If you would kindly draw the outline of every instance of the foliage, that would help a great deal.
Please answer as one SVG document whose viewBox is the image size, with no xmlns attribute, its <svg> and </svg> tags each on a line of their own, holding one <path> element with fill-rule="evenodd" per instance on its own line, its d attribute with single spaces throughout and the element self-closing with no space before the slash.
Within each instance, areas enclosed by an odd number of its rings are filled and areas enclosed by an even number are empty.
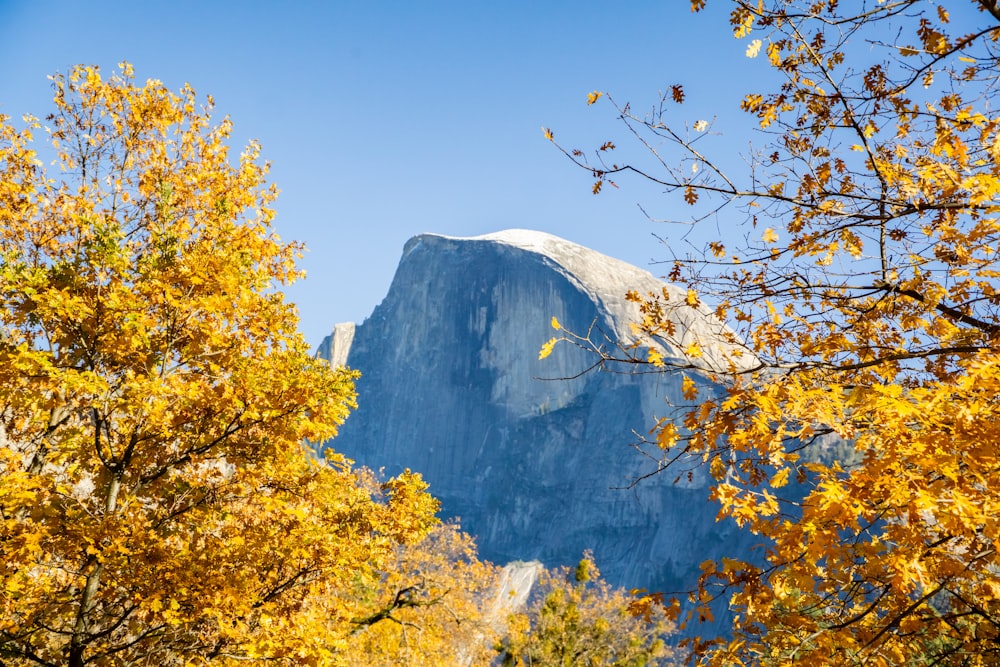
<svg viewBox="0 0 1000 667">
<path fill-rule="evenodd" d="M 45 170 L 33 145 L 42 123 L 28 116 L 22 130 L 0 116 L 0 572 L 0 662 L 7 665 L 241 664 L 251 659 L 300 664 L 345 664 L 341 657 L 364 601 L 356 592 L 372 587 L 395 558 L 396 546 L 417 541 L 433 526 L 436 507 L 418 476 L 408 473 L 379 486 L 334 454 L 324 462 L 306 455 L 302 443 L 330 439 L 354 403 L 353 374 L 315 360 L 298 331 L 296 313 L 277 288 L 296 279 L 297 245 L 282 243 L 271 229 L 275 194 L 255 142 L 231 165 L 226 144 L 232 128 L 227 118 L 216 124 L 188 86 L 173 94 L 158 81 L 135 85 L 131 67 L 125 64 L 107 81 L 96 68 L 79 67 L 54 78 L 55 110 L 45 121 L 57 172 Z"/>
<path fill-rule="evenodd" d="M 698 365 L 697 354 L 679 347 L 671 315 L 714 299 L 716 314 L 734 328 L 729 369 L 711 373 L 726 389 L 721 396 L 700 396 L 690 370 L 684 379 L 685 394 L 699 405 L 660 425 L 653 440 L 667 462 L 698 458 L 710 469 L 721 513 L 762 537 L 769 547 L 763 566 L 730 560 L 705 564 L 698 601 L 705 601 L 722 583 L 737 614 L 732 638 L 697 645 L 708 664 L 997 664 L 1000 660 L 1000 488 L 998 396 L 1000 389 L 1000 163 L 1000 118 L 996 113 L 1000 8 L 990 0 L 937 5 L 920 0 L 839 3 L 835 0 L 730 0 L 730 27 L 775 86 L 746 94 L 739 106 L 756 120 L 759 144 L 744 157 L 747 170 L 732 172 L 712 121 L 692 118 L 683 124 L 685 89 L 674 84 L 647 117 L 615 104 L 620 120 L 645 149 L 635 161 L 609 162 L 619 148 L 607 141 L 589 158 L 581 151 L 563 151 L 595 178 L 594 192 L 609 179 L 637 175 L 676 195 L 693 211 L 689 225 L 711 221 L 729 230 L 692 255 L 674 257 L 670 278 L 687 283 L 689 299 L 678 304 L 661 295 L 631 295 L 642 310 L 641 331 L 676 355 L 645 358 L 665 370 Z M 835 436 L 853 447 L 850 457 L 829 456 L 823 436 Z"/>
<path fill-rule="evenodd" d="M 675 629 L 667 620 L 660 595 L 627 594 L 606 584 L 590 557 L 583 559 L 572 574 L 568 568 L 546 570 L 538 563 L 520 564 L 521 568 L 538 572 L 539 579 L 530 590 L 513 590 L 509 585 L 512 579 L 529 582 L 495 565 L 478 560 L 475 545 L 456 525 L 448 524 L 434 528 L 424 540 L 398 548 L 397 557 L 379 581 L 364 594 L 366 614 L 355 619 L 355 630 L 343 655 L 349 664 L 377 667 L 459 665 L 641 665 L 666 664 L 674 651 L 665 644 Z M 524 608 L 521 594 L 536 601 Z"/>
<path fill-rule="evenodd" d="M 454 525 L 448 524 L 437 527 L 419 543 L 401 547 L 382 580 L 370 590 L 369 614 L 354 620 L 356 626 L 345 656 L 349 664 L 374 667 L 391 666 L 411 667 L 447 665 L 487 665 L 494 654 L 493 648 L 501 619 L 492 618 L 489 602 L 496 593 L 498 582 L 498 567 L 479 561 L 473 540 Z"/>
<path fill-rule="evenodd" d="M 589 666 L 637 667 L 672 663 L 673 651 L 665 642 L 672 630 L 663 609 L 649 596 L 633 596 L 612 588 L 602 580 L 592 559 L 588 556 L 583 559 L 572 574 L 567 567 L 544 572 L 539 584 L 541 592 L 532 608 L 512 616 L 502 646 L 505 666 L 562 667 Z"/>
</svg>

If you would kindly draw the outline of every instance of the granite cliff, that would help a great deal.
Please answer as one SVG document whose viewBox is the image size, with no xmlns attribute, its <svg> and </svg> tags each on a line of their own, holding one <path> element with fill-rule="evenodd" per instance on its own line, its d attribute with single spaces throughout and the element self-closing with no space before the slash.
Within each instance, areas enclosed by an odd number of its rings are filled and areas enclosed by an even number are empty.
<svg viewBox="0 0 1000 667">
<path fill-rule="evenodd" d="M 645 271 L 558 238 L 537 232 L 513 230 L 465 239 L 426 234 L 409 240 L 386 298 L 362 325 L 339 324 L 320 346 L 319 355 L 360 370 L 359 405 L 330 445 L 359 463 L 391 475 L 408 468 L 421 472 L 442 504 L 443 517 L 460 517 L 463 528 L 476 536 L 482 557 L 498 562 L 537 559 L 548 565 L 575 563 L 586 549 L 593 552 L 601 570 L 613 584 L 673 592 L 693 587 L 703 560 L 748 551 L 747 537 L 727 522 L 716 522 L 717 507 L 707 499 L 707 481 L 699 471 L 675 484 L 675 474 L 658 474 L 627 490 L 628 483 L 656 468 L 630 445 L 666 413 L 668 403 L 682 403 L 679 376 L 631 373 L 628 368 L 584 372 L 596 359 L 571 345 L 561 345 L 545 360 L 538 359 L 540 345 L 554 334 L 549 324 L 553 316 L 567 329 L 628 341 L 636 307 L 623 298 L 627 290 L 660 291 L 665 285 Z M 689 309 L 678 323 L 684 344 L 697 339 L 706 350 L 706 364 L 719 363 L 725 346 L 716 342 L 722 326 L 707 313 Z M 677 356 L 677 350 L 662 349 L 664 356 Z"/>
</svg>

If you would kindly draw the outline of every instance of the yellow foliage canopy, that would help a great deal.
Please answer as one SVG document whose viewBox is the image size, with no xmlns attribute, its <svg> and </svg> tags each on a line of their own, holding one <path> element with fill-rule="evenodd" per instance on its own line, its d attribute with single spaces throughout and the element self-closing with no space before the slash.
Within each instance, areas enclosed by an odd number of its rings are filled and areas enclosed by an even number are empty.
<svg viewBox="0 0 1000 667">
<path fill-rule="evenodd" d="M 5 664 L 236 664 L 254 658 L 309 664 L 334 664 L 360 610 L 351 592 L 378 580 L 398 544 L 418 541 L 430 528 L 436 506 L 418 477 L 407 474 L 380 487 L 335 455 L 323 462 L 305 455 L 303 442 L 330 439 L 354 403 L 353 373 L 314 360 L 296 327 L 298 318 L 276 289 L 296 278 L 297 245 L 281 243 L 271 229 L 275 193 L 254 142 L 231 164 L 227 144 L 230 121 L 214 122 L 187 85 L 175 94 L 155 80 L 138 86 L 125 63 L 118 74 L 106 80 L 96 68 L 78 67 L 54 79 L 55 109 L 44 128 L 32 117 L 20 131 L 0 116 L 0 598 L 0 654 Z M 47 132 L 59 169 L 49 174 L 34 149 L 34 134 Z"/>
<path fill-rule="evenodd" d="M 543 573 L 539 585 L 541 593 L 527 611 L 513 614 L 507 633 L 502 639 L 503 665 L 513 667 L 577 665 L 606 665 L 611 666 L 642 665 L 671 665 L 680 662 L 666 640 L 674 630 L 662 607 L 662 599 L 656 595 L 647 595 L 640 591 L 627 592 L 613 589 L 599 578 L 600 574 L 591 558 L 586 555 L 572 574 L 567 567 Z"/>
<path fill-rule="evenodd" d="M 1000 99 L 995 85 L 1000 12 L 995 2 L 970 0 L 943 7 L 915 0 L 865 4 L 837 2 L 732 2 L 730 20 L 735 38 L 747 40 L 746 55 L 781 76 L 774 90 L 741 91 L 741 109 L 755 117 L 762 134 L 746 174 L 732 174 L 712 157 L 708 136 L 683 132 L 683 96 L 663 93 L 659 113 L 638 117 L 606 96 L 626 124 L 667 168 L 659 175 L 621 161 L 603 174 L 637 174 L 676 195 L 678 206 L 692 206 L 694 223 L 709 217 L 742 232 L 707 240 L 701 257 L 676 260 L 671 276 L 702 300 L 713 299 L 746 344 L 727 372 L 712 373 L 726 394 L 661 422 L 648 450 L 668 463 L 688 454 L 706 461 L 723 514 L 761 536 L 768 550 L 762 562 L 707 564 L 695 602 L 702 603 L 721 582 L 737 615 L 732 638 L 695 644 L 708 664 L 996 665 L 1000 651 L 1000 487 L 998 402 L 1000 358 Z M 643 299 L 641 330 L 651 339 L 680 345 L 672 310 L 690 307 L 650 295 Z M 563 151 L 571 161 L 593 173 L 582 151 Z"/>
</svg>

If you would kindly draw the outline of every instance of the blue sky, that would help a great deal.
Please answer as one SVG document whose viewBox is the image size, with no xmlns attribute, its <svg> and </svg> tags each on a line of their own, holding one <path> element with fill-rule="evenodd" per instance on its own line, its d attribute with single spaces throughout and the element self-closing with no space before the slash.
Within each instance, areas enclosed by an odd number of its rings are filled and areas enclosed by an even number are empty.
<svg viewBox="0 0 1000 667">
<path fill-rule="evenodd" d="M 122 59 L 134 64 L 137 79 L 158 78 L 175 90 L 185 82 L 216 99 L 216 114 L 230 116 L 235 124 L 235 153 L 250 137 L 260 140 L 280 191 L 276 228 L 282 238 L 303 241 L 309 250 L 302 263 L 309 277 L 287 291 L 298 305 L 305 335 L 315 346 L 337 321 L 362 321 L 385 295 L 406 239 L 426 231 L 466 237 L 518 226 L 547 231 L 657 272 L 652 262 L 669 256 L 653 235 L 676 238 L 688 230 L 647 220 L 636 204 L 663 218 L 679 205 L 647 185 L 625 181 L 620 189 L 593 197 L 588 175 L 572 166 L 542 135 L 542 126 L 551 127 L 562 144 L 589 149 L 610 138 L 624 150 L 628 144 L 608 104 L 585 105 L 588 92 L 601 89 L 639 109 L 653 106 L 660 91 L 675 83 L 684 83 L 689 100 L 679 111 L 682 123 L 719 116 L 715 128 L 733 158 L 749 140 L 736 108 L 756 77 L 765 75 L 765 62 L 743 59 L 745 44 L 732 39 L 723 14 L 692 15 L 685 0 L 650 2 L 376 2 L 107 2 L 0 0 L 0 112 L 18 118 L 26 112 L 43 117 L 50 109 L 51 92 L 46 76 L 79 63 L 96 64 L 109 71 Z"/>
</svg>

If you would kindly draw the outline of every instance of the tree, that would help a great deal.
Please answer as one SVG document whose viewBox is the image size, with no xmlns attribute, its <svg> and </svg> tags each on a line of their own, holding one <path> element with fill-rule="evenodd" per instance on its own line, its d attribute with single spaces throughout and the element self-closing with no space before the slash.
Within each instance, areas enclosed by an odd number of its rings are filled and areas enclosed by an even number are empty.
<svg viewBox="0 0 1000 667">
<path fill-rule="evenodd" d="M 676 656 L 666 642 L 674 630 L 662 607 L 653 596 L 628 595 L 625 591 L 613 588 L 603 581 L 592 559 L 586 555 L 572 573 L 565 567 L 543 572 L 535 602 L 529 609 L 513 614 L 502 644 L 504 665 L 532 667 L 633 667 L 673 664 Z"/>
<path fill-rule="evenodd" d="M 58 172 L 48 173 L 33 146 L 42 124 L 29 116 L 20 130 L 0 116 L 0 603 L 0 662 L 7 665 L 241 664 L 254 657 L 280 663 L 338 664 L 366 601 L 353 593 L 379 582 L 398 545 L 417 541 L 432 527 L 436 505 L 418 476 L 408 473 L 379 485 L 335 454 L 322 461 L 307 455 L 304 442 L 330 439 L 354 403 L 353 373 L 315 360 L 297 329 L 296 313 L 277 288 L 296 279 L 297 245 L 282 243 L 271 229 L 275 195 L 255 142 L 231 165 L 226 144 L 232 128 L 228 119 L 212 124 L 210 99 L 202 110 L 190 86 L 172 94 L 157 80 L 136 86 L 131 66 L 106 81 L 95 67 L 80 67 L 54 77 L 55 112 L 44 121 Z"/>
<path fill-rule="evenodd" d="M 651 353 L 637 347 L 603 355 L 682 373 L 686 396 L 697 404 L 663 420 L 651 439 L 666 468 L 697 459 L 709 467 L 722 514 L 760 536 L 767 546 L 766 562 L 706 563 L 696 601 L 704 601 L 723 585 L 737 614 L 732 637 L 696 645 L 708 664 L 997 664 L 1000 660 L 1000 495 L 1000 415 L 996 398 L 1000 365 L 1000 123 L 996 82 L 1000 10 L 993 0 L 936 5 L 920 0 L 839 3 L 835 0 L 731 0 L 730 22 L 736 38 L 747 40 L 746 56 L 769 70 L 774 89 L 747 92 L 740 107 L 755 119 L 760 143 L 745 156 L 746 172 L 731 172 L 708 119 L 684 118 L 685 91 L 679 83 L 666 91 L 650 115 L 636 115 L 629 104 L 614 106 L 627 131 L 645 148 L 633 159 L 609 158 L 621 149 L 606 141 L 589 157 L 579 149 L 562 151 L 594 177 L 594 189 L 635 175 L 684 200 L 694 224 L 708 220 L 741 232 L 708 239 L 703 251 L 673 258 L 670 276 L 689 288 L 682 304 L 664 294 L 634 295 Z M 705 370 L 699 346 L 680 347 L 671 313 L 711 303 L 717 316 L 730 324 L 728 365 Z M 720 395 L 699 394 L 695 373 L 707 374 L 724 388 Z M 827 445 L 830 436 L 840 440 L 846 455 Z M 566 334 L 563 338 L 585 346 L 592 342 Z M 693 0 L 692 11 L 704 10 L 705 0 Z"/>
<path fill-rule="evenodd" d="M 499 586 L 499 568 L 492 564 L 479 561 L 474 541 L 454 524 L 444 524 L 436 528 L 419 543 L 399 547 L 395 559 L 380 582 L 369 590 L 371 612 L 353 621 L 356 625 L 347 654 L 350 664 L 374 667 L 408 667 L 448 665 L 488 665 L 495 654 L 494 646 L 505 619 L 493 617 L 491 606 Z"/>
</svg>

